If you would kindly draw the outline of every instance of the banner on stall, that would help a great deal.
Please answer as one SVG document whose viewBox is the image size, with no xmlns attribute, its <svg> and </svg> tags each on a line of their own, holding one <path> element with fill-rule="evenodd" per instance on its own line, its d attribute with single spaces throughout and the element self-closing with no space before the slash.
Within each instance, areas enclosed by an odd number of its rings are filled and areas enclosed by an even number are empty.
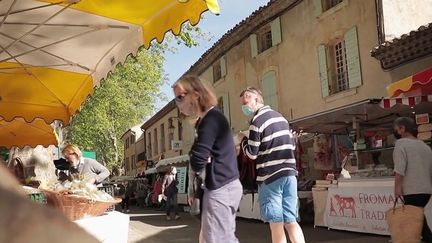
<svg viewBox="0 0 432 243">
<path fill-rule="evenodd" d="M 186 183 L 187 171 L 187 167 L 177 167 L 177 179 L 178 183 L 177 187 L 178 189 L 178 193 L 186 193 Z"/>
<path fill-rule="evenodd" d="M 385 212 L 389 209 L 393 207 L 395 199 L 393 189 L 393 187 L 349 187 L 347 188 L 329 188 L 325 213 L 325 219 L 326 225 L 330 228 L 351 231 L 377 234 L 384 235 L 390 235 L 387 224 Z"/>
</svg>

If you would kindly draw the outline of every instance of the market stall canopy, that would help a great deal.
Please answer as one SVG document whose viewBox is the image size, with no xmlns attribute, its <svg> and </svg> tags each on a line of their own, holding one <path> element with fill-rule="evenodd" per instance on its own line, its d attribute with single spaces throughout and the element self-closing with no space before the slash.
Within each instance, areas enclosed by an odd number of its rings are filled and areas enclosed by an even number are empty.
<svg viewBox="0 0 432 243">
<path fill-rule="evenodd" d="M 33 1 L 2 0 L 0 6 L 0 115 L 9 122 L 16 117 L 22 117 L 28 122 L 37 117 L 42 118 L 49 124 L 55 119 L 67 124 L 94 87 L 99 84 L 101 80 L 130 54 L 135 54 L 140 46 L 148 47 L 153 39 L 161 42 L 166 32 L 171 31 L 175 34 L 180 33 L 182 23 L 188 21 L 193 25 L 198 23 L 202 13 L 209 9 L 216 13 L 220 12 L 216 0 L 160 0 L 156 1 L 144 0 L 113 0 L 109 1 L 101 0 Z"/>
<path fill-rule="evenodd" d="M 361 127 L 372 130 L 391 129 L 394 121 L 397 117 L 404 116 L 411 116 L 415 114 L 429 113 L 432 109 L 432 103 L 427 101 L 432 101 L 432 95 L 424 97 L 410 97 L 394 99 L 369 99 L 323 112 L 290 121 L 290 123 L 295 130 L 310 133 L 344 134 L 353 129 L 353 118 L 357 121 Z M 410 103 L 413 99 L 415 103 Z M 387 107 L 387 103 L 392 104 Z"/>
<path fill-rule="evenodd" d="M 161 160 L 155 165 L 155 168 L 158 169 L 163 168 L 161 167 L 172 165 L 174 164 L 188 162 L 190 159 L 189 155 L 180 155 L 182 156 L 178 156 Z"/>
<path fill-rule="evenodd" d="M 26 146 L 35 147 L 38 145 L 42 145 L 46 147 L 50 145 L 58 145 L 58 138 L 52 126 L 48 125 L 44 121 L 40 119 L 36 119 L 30 123 L 28 123 L 21 118 L 18 118 L 10 122 L 4 120 L 0 120 L 0 146 L 3 146 L 7 148 L 10 148 L 14 146 L 21 148 Z"/>
<path fill-rule="evenodd" d="M 408 77 L 402 80 L 392 83 L 387 86 L 387 92 L 389 97 L 396 97 L 402 94 L 413 91 L 418 90 L 422 93 L 432 93 L 432 67 L 427 69 L 414 75 Z"/>
</svg>

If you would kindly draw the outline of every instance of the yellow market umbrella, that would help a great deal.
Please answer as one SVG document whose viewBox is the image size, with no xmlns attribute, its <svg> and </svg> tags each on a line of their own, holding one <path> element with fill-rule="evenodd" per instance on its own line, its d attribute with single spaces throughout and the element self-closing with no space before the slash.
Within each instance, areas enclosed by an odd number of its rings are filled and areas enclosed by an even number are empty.
<svg viewBox="0 0 432 243">
<path fill-rule="evenodd" d="M 71 116 L 75 114 L 87 96 L 91 94 L 93 87 L 130 54 L 135 54 L 140 46 L 148 47 L 154 38 L 161 43 L 166 32 L 171 31 L 175 34 L 179 34 L 182 23 L 189 21 L 193 26 L 199 22 L 201 14 L 209 9 L 215 13 L 219 11 L 217 0 L 151 0 L 70 0 L 66 1 L 2 0 L 0 4 L 0 116 L 9 122 L 16 117 L 22 117 L 28 122 L 38 117 L 50 123 L 55 119 L 68 124 Z"/>
<path fill-rule="evenodd" d="M 23 118 L 18 118 L 10 122 L 4 120 L 0 120 L 0 146 L 5 146 L 3 147 L 10 148 L 16 146 L 21 148 L 27 146 L 35 147 L 38 145 L 42 145 L 46 147 L 50 145 L 58 145 L 58 138 L 52 126 L 46 124 L 44 120 L 36 119 L 32 122 L 28 124 Z"/>
</svg>

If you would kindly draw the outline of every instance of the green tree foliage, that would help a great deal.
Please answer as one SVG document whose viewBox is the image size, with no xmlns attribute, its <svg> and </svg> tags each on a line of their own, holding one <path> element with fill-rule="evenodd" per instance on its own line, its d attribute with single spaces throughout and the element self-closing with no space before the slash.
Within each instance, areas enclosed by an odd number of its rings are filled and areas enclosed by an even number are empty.
<svg viewBox="0 0 432 243">
<path fill-rule="evenodd" d="M 118 66 L 115 71 L 102 81 L 102 85 L 95 90 L 93 94 L 86 102 L 79 113 L 73 118 L 66 137 L 68 141 L 78 145 L 81 149 L 95 151 L 100 162 L 104 162 L 111 170 L 117 171 L 122 164 L 123 158 L 123 142 L 121 139 L 122 134 L 128 129 L 142 121 L 153 112 L 155 100 L 161 97 L 160 88 L 165 81 L 163 73 L 163 57 L 161 54 L 162 48 L 159 46 L 149 49 L 151 50 L 140 49 L 136 56 L 129 56 L 126 60 L 124 64 Z"/>
<path fill-rule="evenodd" d="M 6 161 L 8 159 L 9 155 L 9 149 L 8 149 L 4 147 L 0 147 L 0 160 L 2 159 Z"/>
<path fill-rule="evenodd" d="M 136 56 L 131 56 L 127 58 L 124 64 L 120 65 L 103 81 L 101 85 L 86 102 L 79 113 L 73 118 L 70 126 L 63 129 L 63 133 L 66 141 L 77 145 L 83 150 L 95 151 L 97 155 L 97 160 L 106 164 L 114 173 L 119 171 L 123 164 L 124 146 L 121 137 L 129 128 L 142 122 L 154 112 L 156 101 L 165 100 L 160 89 L 166 81 L 163 68 L 164 56 L 165 51 L 176 52 L 176 44 L 191 47 L 198 45 L 198 40 L 208 40 L 213 37 L 208 33 L 204 33 L 197 27 L 185 23 L 179 36 L 167 35 L 163 44 L 153 43 L 149 50 L 140 49 Z"/>
</svg>

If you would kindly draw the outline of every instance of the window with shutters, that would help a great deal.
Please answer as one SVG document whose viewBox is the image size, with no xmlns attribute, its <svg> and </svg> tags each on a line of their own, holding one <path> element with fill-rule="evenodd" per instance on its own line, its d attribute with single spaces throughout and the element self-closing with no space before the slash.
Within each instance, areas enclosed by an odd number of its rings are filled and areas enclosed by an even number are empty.
<svg viewBox="0 0 432 243">
<path fill-rule="evenodd" d="M 151 158 L 153 154 L 152 149 L 152 139 L 151 132 L 148 133 L 148 138 L 147 143 L 148 141 L 147 149 L 148 153 L 147 157 L 150 158 Z"/>
<path fill-rule="evenodd" d="M 161 137 L 160 141 L 161 153 L 165 152 L 166 151 L 166 147 L 165 144 L 166 146 L 165 131 L 165 126 L 166 125 L 162 124 L 160 126 L 160 133 Z"/>
<path fill-rule="evenodd" d="M 334 62 L 333 66 L 334 68 L 333 72 L 332 83 L 330 92 L 332 93 L 336 93 L 349 89 L 348 71 L 347 60 L 346 55 L 345 40 L 341 40 L 334 45 L 332 46 L 333 52 L 332 61 Z"/>
<path fill-rule="evenodd" d="M 218 106 L 219 110 L 223 112 L 224 108 L 223 97 L 222 96 L 218 98 L 218 103 L 217 108 Z"/>
<path fill-rule="evenodd" d="M 343 8 L 348 5 L 348 1 L 346 0 L 313 0 L 314 2 L 314 9 L 315 15 L 318 19 L 319 18 L 331 15 L 337 11 Z"/>
<path fill-rule="evenodd" d="M 218 60 L 213 66 L 213 81 L 214 83 L 221 79 L 222 78 L 221 65 L 221 64 Z"/>
<path fill-rule="evenodd" d="M 270 48 L 273 46 L 272 41 L 272 34 L 271 29 L 269 24 L 261 29 L 259 34 L 258 35 L 258 52 L 261 53 Z"/>
<path fill-rule="evenodd" d="M 334 7 L 344 1 L 342 0 L 322 0 L 322 4 L 324 11 L 328 10 Z"/>
<path fill-rule="evenodd" d="M 154 128 L 154 139 L 153 137 L 154 141 L 153 143 L 154 147 L 154 155 L 157 155 L 159 153 L 158 150 L 159 152 L 158 147 L 158 139 L 157 128 Z"/>
<path fill-rule="evenodd" d="M 228 93 L 227 93 L 222 96 L 218 98 L 218 107 L 223 113 L 227 119 L 229 124 L 231 124 L 230 119 L 230 112 L 229 101 L 229 97 Z"/>
<path fill-rule="evenodd" d="M 353 27 L 342 36 L 331 41 L 326 44 L 319 45 L 318 50 L 319 74 L 321 85 L 322 97 L 324 97 L 361 86 L 362 82 L 360 60 L 357 32 L 357 28 Z"/>
<path fill-rule="evenodd" d="M 251 35 L 250 38 L 251 51 L 252 57 L 254 57 L 263 52 L 281 43 L 282 39 L 281 27 L 280 16 L 271 22 L 260 29 L 256 33 Z"/>
<path fill-rule="evenodd" d="M 225 56 L 223 56 L 210 67 L 213 78 L 213 83 L 216 83 L 227 75 L 227 70 Z"/>
<path fill-rule="evenodd" d="M 128 171 L 130 170 L 130 166 L 129 159 L 128 156 L 125 160 L 125 170 Z"/>
<path fill-rule="evenodd" d="M 129 138 L 130 142 L 129 140 L 129 144 L 128 147 L 132 146 L 135 142 L 135 136 L 133 133 Z"/>
</svg>

